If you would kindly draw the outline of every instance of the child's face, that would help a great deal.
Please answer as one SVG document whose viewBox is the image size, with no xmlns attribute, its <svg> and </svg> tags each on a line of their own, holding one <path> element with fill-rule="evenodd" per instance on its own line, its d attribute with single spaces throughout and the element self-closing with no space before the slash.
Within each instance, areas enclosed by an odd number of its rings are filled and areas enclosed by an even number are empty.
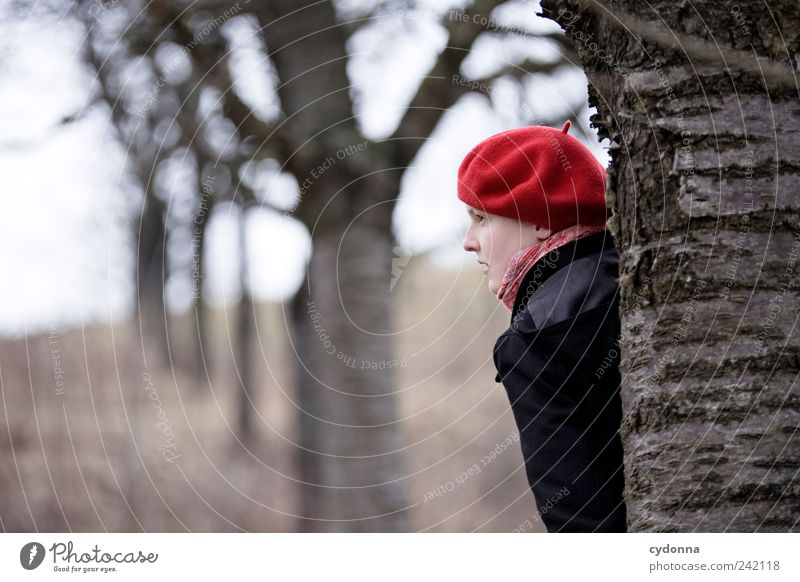
<svg viewBox="0 0 800 582">
<path fill-rule="evenodd" d="M 550 235 L 550 231 L 518 220 L 487 213 L 468 206 L 467 211 L 470 217 L 470 223 L 463 244 L 465 250 L 476 254 L 478 262 L 484 264 L 484 273 L 487 277 L 489 290 L 495 295 L 498 291 L 510 259 L 515 252 L 544 240 Z"/>
</svg>

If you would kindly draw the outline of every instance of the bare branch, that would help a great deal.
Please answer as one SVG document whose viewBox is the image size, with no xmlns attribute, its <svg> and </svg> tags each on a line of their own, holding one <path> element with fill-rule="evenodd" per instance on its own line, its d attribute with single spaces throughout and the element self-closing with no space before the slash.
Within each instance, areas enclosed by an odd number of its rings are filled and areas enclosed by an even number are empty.
<svg viewBox="0 0 800 582">
<path fill-rule="evenodd" d="M 445 111 L 470 90 L 464 83 L 454 82 L 458 81 L 461 64 L 468 55 L 475 39 L 486 30 L 479 20 L 468 16 L 472 14 L 487 15 L 503 1 L 495 0 L 476 0 L 466 18 L 444 22 L 449 31 L 448 44 L 439 56 L 433 68 L 423 81 L 392 138 L 395 144 L 395 165 L 403 167 L 410 165 L 426 137 L 431 134 Z"/>
<path fill-rule="evenodd" d="M 561 67 L 570 65 L 567 61 L 563 60 L 551 63 L 540 63 L 532 61 L 529 59 L 517 65 L 510 64 L 489 76 L 481 79 L 477 79 L 473 82 L 483 85 L 491 84 L 500 78 L 506 76 L 510 76 L 518 80 L 520 80 L 529 75 L 533 75 L 542 73 L 549 74 Z"/>
<path fill-rule="evenodd" d="M 234 123 L 245 139 L 249 138 L 257 144 L 257 149 L 254 153 L 254 157 L 261 159 L 266 158 L 273 158 L 283 165 L 289 156 L 290 149 L 282 135 L 278 130 L 278 125 L 264 122 L 256 115 L 252 109 L 242 101 L 231 86 L 224 89 L 223 100 L 223 114 Z"/>
</svg>

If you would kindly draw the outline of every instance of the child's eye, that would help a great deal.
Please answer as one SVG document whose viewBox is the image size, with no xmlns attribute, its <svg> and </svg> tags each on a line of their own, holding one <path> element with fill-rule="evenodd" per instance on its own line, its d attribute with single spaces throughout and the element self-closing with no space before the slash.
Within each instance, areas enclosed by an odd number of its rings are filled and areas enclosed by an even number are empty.
<svg viewBox="0 0 800 582">
<path fill-rule="evenodd" d="M 482 224 L 487 219 L 483 216 L 479 215 L 475 215 L 477 220 L 479 224 Z"/>
</svg>

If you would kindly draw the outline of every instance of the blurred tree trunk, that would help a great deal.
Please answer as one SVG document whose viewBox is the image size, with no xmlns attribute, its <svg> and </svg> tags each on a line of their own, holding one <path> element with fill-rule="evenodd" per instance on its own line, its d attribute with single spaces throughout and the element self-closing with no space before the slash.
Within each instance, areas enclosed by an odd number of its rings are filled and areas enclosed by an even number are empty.
<svg viewBox="0 0 800 582">
<path fill-rule="evenodd" d="M 347 88 L 345 34 L 337 23 L 331 3 L 318 3 L 269 27 L 269 23 L 298 9 L 297 2 L 271 2 L 260 15 L 266 26 L 264 36 L 281 79 L 292 80 L 281 85 L 279 93 L 286 120 L 283 134 L 291 145 L 289 165 L 301 186 L 307 178 L 313 183 L 304 193 L 297 215 L 311 231 L 313 249 L 308 272 L 305 306 L 295 299 L 296 334 L 307 336 L 297 344 L 307 349 L 300 357 L 299 395 L 303 403 L 300 438 L 304 453 L 300 463 L 308 479 L 303 494 L 306 519 L 300 528 L 313 531 L 403 531 L 409 529 L 404 463 L 402 457 L 403 441 L 397 416 L 393 371 L 361 369 L 361 362 L 389 361 L 392 357 L 391 322 L 388 291 L 393 243 L 391 215 L 401 176 L 382 178 L 369 172 L 389 167 L 380 144 L 367 143 L 356 129 Z"/>
<path fill-rule="evenodd" d="M 168 273 L 168 264 L 166 260 L 166 205 L 156 194 L 154 184 L 155 170 L 167 153 L 163 149 L 154 147 L 152 137 L 144 127 L 146 126 L 126 109 L 121 87 L 114 75 L 123 65 L 104 52 L 109 48 L 101 34 L 98 22 L 92 15 L 97 6 L 87 1 L 77 2 L 73 7 L 86 29 L 86 41 L 82 44 L 83 57 L 94 72 L 100 98 L 110 107 L 111 120 L 120 142 L 126 147 L 131 171 L 140 185 L 143 198 L 141 212 L 131 224 L 135 254 L 135 319 L 141 332 L 142 356 L 148 367 L 168 364 L 168 343 L 164 289 Z"/>
<path fill-rule="evenodd" d="M 167 275 L 166 248 L 166 230 L 164 222 L 164 205 L 149 187 L 145 192 L 144 210 L 138 225 L 136 240 L 136 280 L 137 284 L 136 311 L 137 320 L 141 326 L 143 355 L 148 362 L 148 367 L 168 365 L 168 353 L 166 315 L 166 308 L 164 298 L 164 286 Z"/>
<path fill-rule="evenodd" d="M 800 165 L 800 111 L 796 87 L 781 80 L 792 75 L 774 74 L 774 63 L 783 63 L 790 74 L 800 50 L 800 16 L 796 2 L 771 1 L 769 10 L 758 4 L 700 1 L 689 4 L 660 0 L 647 4 L 629 0 L 597 2 L 542 0 L 543 13 L 560 23 L 576 45 L 590 82 L 590 100 L 600 112 L 594 121 L 613 143 L 608 198 L 615 213 L 610 224 L 620 251 L 624 438 L 629 526 L 632 531 L 788 531 L 796 529 L 800 503 L 798 422 L 800 407 L 798 391 L 797 260 L 800 249 L 797 169 Z"/>
<path fill-rule="evenodd" d="M 397 414 L 393 371 L 377 364 L 392 360 L 392 342 L 387 334 L 391 323 L 388 296 L 392 240 L 369 225 L 355 223 L 348 233 L 330 226 L 313 237 L 314 251 L 309 268 L 308 295 L 304 294 L 305 302 L 296 301 L 299 328 L 306 338 L 300 345 L 308 351 L 299 354 L 303 369 L 299 390 L 302 405 L 301 440 L 304 449 L 302 463 L 310 482 L 318 485 L 305 491 L 305 515 L 315 519 L 339 521 L 309 521 L 302 525 L 308 530 L 379 531 L 402 531 L 411 527 L 403 510 L 406 506 L 406 486 L 402 479 L 406 474 L 402 453 L 403 441 Z M 373 222 L 383 224 L 383 233 L 390 233 L 388 217 L 378 217 Z"/>
<path fill-rule="evenodd" d="M 310 300 L 308 278 L 306 278 L 300 288 L 290 301 L 290 334 L 292 350 L 298 356 L 293 360 L 295 378 L 296 398 L 298 409 L 297 439 L 300 444 L 296 454 L 297 468 L 300 481 L 303 485 L 300 490 L 298 514 L 304 516 L 311 516 L 323 514 L 325 508 L 320 508 L 313 485 L 322 481 L 318 470 L 317 454 L 306 445 L 322 441 L 317 431 L 322 424 L 308 412 L 315 401 L 315 392 L 317 384 L 309 370 L 315 339 L 313 324 L 309 318 L 308 309 Z M 300 531 L 310 532 L 319 529 L 315 521 L 303 520 L 297 525 Z"/>
<path fill-rule="evenodd" d="M 198 153 L 197 187 L 200 193 L 200 198 L 192 227 L 193 253 L 192 283 L 193 295 L 193 309 L 195 320 L 193 345 L 194 349 L 192 367 L 197 378 L 196 387 L 198 391 L 205 381 L 207 374 L 210 379 L 213 373 L 214 357 L 210 340 L 210 324 L 208 308 L 203 299 L 205 284 L 205 256 L 207 244 L 207 227 L 214 205 L 214 197 L 213 182 L 209 182 L 208 177 L 204 172 L 205 168 L 211 165 L 211 159 Z"/>
<path fill-rule="evenodd" d="M 240 216 L 239 238 L 240 254 L 240 274 L 241 296 L 238 308 L 236 368 L 239 388 L 238 403 L 237 436 L 243 443 L 249 443 L 252 435 L 252 411 L 254 407 L 252 400 L 252 368 L 250 347 L 252 348 L 255 312 L 251 293 L 248 263 L 247 240 L 247 209 L 243 207 Z"/>
<path fill-rule="evenodd" d="M 255 9 L 264 31 L 264 39 L 281 80 L 278 90 L 285 120 L 280 127 L 287 153 L 286 165 L 302 186 L 302 199 L 296 215 L 311 231 L 313 249 L 304 288 L 293 302 L 293 317 L 299 350 L 298 389 L 303 408 L 300 426 L 301 469 L 308 484 L 304 492 L 304 530 L 339 531 L 402 531 L 410 529 L 402 434 L 398 419 L 394 369 L 389 364 L 393 357 L 390 289 L 394 240 L 390 221 L 403 173 L 447 109 L 469 90 L 452 80 L 483 27 L 472 15 L 446 23 L 451 38 L 430 74 L 425 78 L 392 137 L 379 143 L 362 138 L 354 122 L 346 72 L 346 27 L 337 24 L 332 4 L 275 0 Z M 471 9 L 485 18 L 500 1 L 476 0 Z"/>
</svg>

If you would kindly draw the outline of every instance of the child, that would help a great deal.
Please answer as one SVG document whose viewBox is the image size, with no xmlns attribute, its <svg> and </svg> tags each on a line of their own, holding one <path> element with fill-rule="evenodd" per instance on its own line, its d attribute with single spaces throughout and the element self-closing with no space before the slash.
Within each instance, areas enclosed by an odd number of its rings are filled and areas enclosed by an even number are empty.
<svg viewBox="0 0 800 582">
<path fill-rule="evenodd" d="M 486 273 L 489 288 L 511 312 L 511 326 L 496 341 L 493 354 L 498 373 L 495 380 L 505 387 L 520 434 L 527 477 L 548 532 L 626 532 L 626 509 L 623 497 L 623 450 L 618 432 L 621 420 L 619 356 L 618 257 L 610 233 L 606 231 L 605 171 L 586 147 L 568 134 L 569 122 L 560 130 L 536 126 L 501 132 L 476 145 L 465 157 L 458 171 L 458 196 L 467 206 L 470 222 L 463 248 L 476 254 Z"/>
</svg>

